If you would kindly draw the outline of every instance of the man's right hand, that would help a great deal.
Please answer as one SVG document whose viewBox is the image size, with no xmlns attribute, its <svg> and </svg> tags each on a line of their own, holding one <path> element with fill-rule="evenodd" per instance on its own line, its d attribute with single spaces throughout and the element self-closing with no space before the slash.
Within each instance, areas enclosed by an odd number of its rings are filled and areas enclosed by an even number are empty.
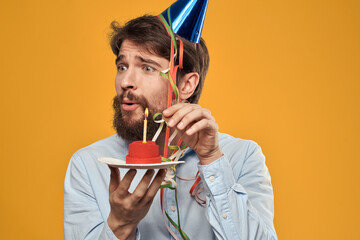
<svg viewBox="0 0 360 240">
<path fill-rule="evenodd" d="M 128 190 L 136 173 L 136 169 L 130 169 L 121 180 L 120 175 L 119 168 L 109 167 L 111 171 L 109 189 L 109 199 L 111 210 L 107 221 L 110 228 L 114 233 L 116 237 L 122 240 L 127 239 L 135 239 L 137 225 L 146 215 L 157 192 L 164 178 L 166 171 L 165 169 L 160 169 L 152 182 L 151 181 L 155 171 L 153 170 L 148 170 L 132 194 Z"/>
</svg>

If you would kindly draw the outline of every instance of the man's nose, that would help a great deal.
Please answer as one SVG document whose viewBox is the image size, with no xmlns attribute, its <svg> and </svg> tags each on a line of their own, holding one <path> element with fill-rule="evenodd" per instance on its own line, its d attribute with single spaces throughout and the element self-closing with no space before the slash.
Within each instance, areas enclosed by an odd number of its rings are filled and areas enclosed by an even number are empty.
<svg viewBox="0 0 360 240">
<path fill-rule="evenodd" d="M 137 75 L 135 70 L 130 68 L 127 71 L 119 75 L 120 80 L 119 78 L 120 83 L 120 87 L 125 90 L 128 89 L 133 89 L 133 90 L 137 88 L 137 83 L 136 85 L 137 79 Z"/>
</svg>

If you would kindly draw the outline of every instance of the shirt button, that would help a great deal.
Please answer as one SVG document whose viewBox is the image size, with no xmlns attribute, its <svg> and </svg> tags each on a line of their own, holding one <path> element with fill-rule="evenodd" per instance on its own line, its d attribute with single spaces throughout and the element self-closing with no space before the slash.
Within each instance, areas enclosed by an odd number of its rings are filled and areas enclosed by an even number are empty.
<svg viewBox="0 0 360 240">
<path fill-rule="evenodd" d="M 214 176 L 210 176 L 209 179 L 212 183 L 213 182 L 215 181 L 215 177 Z"/>
<path fill-rule="evenodd" d="M 227 214 L 225 213 L 223 213 L 222 216 L 225 220 L 227 218 Z"/>
<path fill-rule="evenodd" d="M 171 209 L 173 212 L 176 211 L 176 206 L 171 206 Z"/>
</svg>

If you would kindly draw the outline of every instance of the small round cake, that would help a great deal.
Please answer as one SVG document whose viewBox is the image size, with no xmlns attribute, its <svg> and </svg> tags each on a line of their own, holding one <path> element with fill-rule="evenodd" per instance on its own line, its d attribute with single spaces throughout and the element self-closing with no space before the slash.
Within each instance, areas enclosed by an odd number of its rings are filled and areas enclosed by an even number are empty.
<svg viewBox="0 0 360 240">
<path fill-rule="evenodd" d="M 128 154 L 126 157 L 126 164 L 154 164 L 161 163 L 161 156 L 159 153 L 159 146 L 153 141 L 148 141 L 144 144 L 143 141 L 135 141 L 130 144 L 129 145 L 129 149 Z"/>
</svg>

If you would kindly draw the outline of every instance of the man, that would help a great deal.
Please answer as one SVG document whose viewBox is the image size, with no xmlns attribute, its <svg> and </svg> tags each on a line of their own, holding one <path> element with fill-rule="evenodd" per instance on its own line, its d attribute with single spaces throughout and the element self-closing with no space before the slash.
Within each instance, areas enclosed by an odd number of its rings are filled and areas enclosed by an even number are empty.
<svg viewBox="0 0 360 240">
<path fill-rule="evenodd" d="M 173 239 L 182 239 L 186 235 L 191 239 L 277 239 L 273 224 L 273 196 L 270 178 L 260 147 L 254 142 L 234 138 L 225 134 L 219 134 L 217 124 L 210 111 L 197 105 L 208 68 L 209 58 L 206 46 L 203 40 L 196 44 L 183 39 L 184 47 L 184 65 L 177 75 L 177 85 L 181 102 L 167 108 L 168 80 L 159 73 L 169 69 L 170 47 L 171 39 L 159 18 L 152 16 L 144 16 L 128 22 L 124 27 L 112 24 L 113 32 L 111 40 L 111 46 L 116 58 L 117 73 L 115 81 L 117 95 L 114 99 L 114 125 L 118 134 L 93 144 L 76 152 L 70 161 L 65 180 L 64 205 L 64 225 L 65 239 Z M 176 226 L 182 226 L 180 232 L 163 217 L 160 203 L 159 188 L 165 176 L 165 170 L 153 171 L 129 170 L 110 167 L 96 159 L 103 156 L 124 159 L 127 154 L 129 142 L 142 139 L 142 125 L 145 107 L 149 107 L 151 116 L 160 111 L 172 132 L 177 129 L 184 143 L 189 147 L 180 159 L 186 162 L 177 166 L 177 192 L 166 188 L 163 193 L 164 202 L 163 207 Z M 188 192 L 194 185 L 194 180 L 185 180 L 196 175 L 198 170 L 204 190 L 197 193 L 206 201 L 197 201 Z M 149 120 L 149 134 L 153 136 L 158 126 Z M 163 155 L 164 139 L 164 131 L 157 142 Z"/>
</svg>

